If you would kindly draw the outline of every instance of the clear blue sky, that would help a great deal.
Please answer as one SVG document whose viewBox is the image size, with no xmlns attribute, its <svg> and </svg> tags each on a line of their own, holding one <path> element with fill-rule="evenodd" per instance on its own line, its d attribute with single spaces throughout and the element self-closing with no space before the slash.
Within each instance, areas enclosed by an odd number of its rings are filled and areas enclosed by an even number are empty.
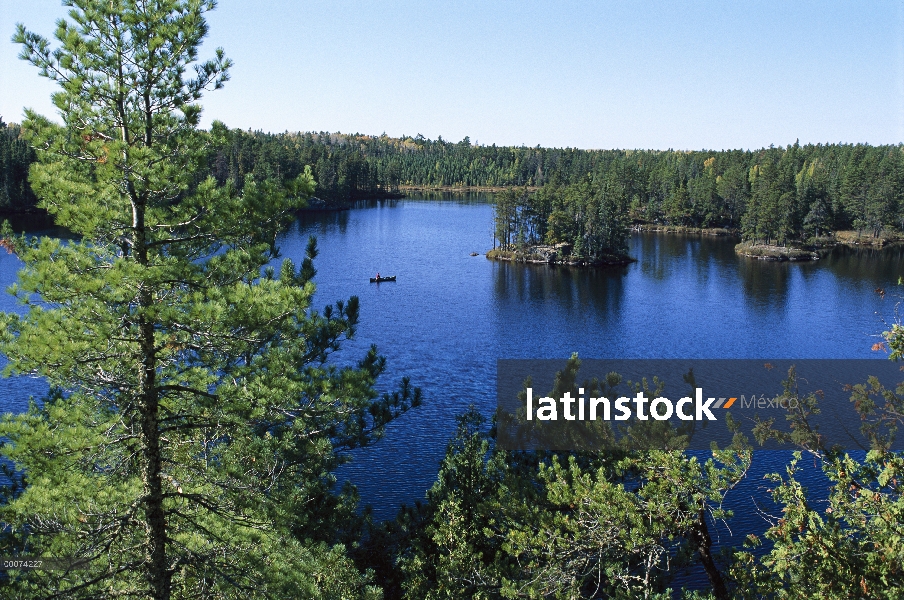
<svg viewBox="0 0 904 600">
<path fill-rule="evenodd" d="M 468 135 L 472 142 L 594 148 L 723 149 L 824 142 L 904 143 L 904 0 L 811 1 L 592 1 L 357 1 L 223 0 L 208 17 L 211 28 L 204 55 L 221 45 L 236 64 L 225 88 L 204 97 L 205 124 L 216 118 L 236 127 L 275 131 L 338 131 L 397 136 L 422 134 L 457 141 Z M 66 14 L 57 0 L 0 0 L 0 114 L 6 122 L 21 120 L 23 105 L 53 115 L 49 97 L 54 88 L 17 56 L 18 48 L 9 41 L 17 21 L 50 38 L 56 19 Z"/>
</svg>

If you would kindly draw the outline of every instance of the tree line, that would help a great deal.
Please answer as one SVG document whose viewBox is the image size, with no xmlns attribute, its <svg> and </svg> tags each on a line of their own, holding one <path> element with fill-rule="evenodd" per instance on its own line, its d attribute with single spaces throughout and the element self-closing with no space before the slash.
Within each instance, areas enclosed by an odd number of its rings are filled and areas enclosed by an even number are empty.
<svg viewBox="0 0 904 600">
<path fill-rule="evenodd" d="M 904 231 L 904 149 L 900 146 L 832 145 L 795 145 L 784 148 L 769 148 L 756 151 L 688 152 L 623 151 L 611 153 L 610 159 L 575 183 L 548 182 L 536 192 L 498 194 L 496 208 L 496 238 L 503 246 L 565 242 L 588 248 L 620 248 L 618 240 L 630 223 L 645 223 L 697 228 L 728 228 L 740 232 L 744 240 L 777 245 L 814 243 L 835 232 L 849 230 L 871 237 Z M 608 232 L 619 232 L 615 238 Z"/>
<path fill-rule="evenodd" d="M 513 216 L 509 206 L 502 206 L 499 218 L 507 223 L 498 233 L 503 244 L 514 243 L 519 235 L 540 242 L 575 238 L 574 227 L 586 233 L 586 244 L 598 247 L 599 215 L 619 213 L 617 220 L 692 227 L 726 227 L 740 231 L 746 241 L 783 244 L 811 240 L 840 230 L 854 230 L 863 235 L 878 236 L 886 231 L 904 231 L 904 147 L 855 144 L 800 144 L 756 150 L 704 151 L 608 150 L 482 146 L 471 144 L 468 138 L 456 143 L 421 136 L 400 138 L 321 132 L 273 134 L 232 129 L 216 121 L 207 134 L 211 137 L 204 170 L 222 184 L 242 185 L 246 177 L 284 181 L 295 179 L 310 165 L 315 182 L 314 196 L 334 207 L 352 200 L 395 193 L 402 186 L 475 186 L 541 188 L 543 192 L 527 194 Z M 38 201 L 27 182 L 28 166 L 35 160 L 34 151 L 22 140 L 19 125 L 0 123 L 0 209 L 32 209 Z"/>
<path fill-rule="evenodd" d="M 576 237 L 570 228 L 597 232 L 600 211 L 620 221 L 695 227 L 724 227 L 739 230 L 745 239 L 768 243 L 802 242 L 844 229 L 878 237 L 884 231 L 904 231 L 904 146 L 873 146 L 861 144 L 799 144 L 748 151 L 583 150 L 568 148 L 473 146 L 468 138 L 456 143 L 421 136 L 400 138 L 321 132 L 271 134 L 231 130 L 222 125 L 213 127 L 219 144 L 208 162 L 216 180 L 239 182 L 248 172 L 258 177 L 295 177 L 311 164 L 317 186 L 314 194 L 335 203 L 399 190 L 400 186 L 477 186 L 542 189 L 542 193 L 528 194 L 514 218 L 504 206 L 502 220 L 524 220 L 503 226 L 503 243 L 514 243 L 513 235 L 546 242 Z M 600 243 L 591 232 L 586 242 L 595 247 Z M 581 195 L 594 206 L 577 207 Z"/>
<path fill-rule="evenodd" d="M 900 146 L 873 146 L 861 144 L 799 144 L 748 151 L 583 150 L 571 148 L 511 147 L 472 145 L 468 137 L 457 143 L 420 136 L 399 138 L 322 132 L 272 134 L 231 130 L 221 125 L 213 127 L 219 145 L 209 161 L 211 171 L 220 182 L 230 179 L 238 184 L 247 172 L 260 177 L 294 177 L 311 164 L 317 184 L 315 194 L 337 201 L 397 190 L 399 186 L 557 187 L 585 184 L 588 177 L 599 187 L 617 191 L 619 209 L 634 220 L 697 227 L 726 227 L 740 229 L 745 238 L 782 243 L 849 229 L 879 235 L 884 229 L 904 229 L 904 148 Z M 549 199 L 541 195 L 537 197 L 540 212 Z"/>
</svg>

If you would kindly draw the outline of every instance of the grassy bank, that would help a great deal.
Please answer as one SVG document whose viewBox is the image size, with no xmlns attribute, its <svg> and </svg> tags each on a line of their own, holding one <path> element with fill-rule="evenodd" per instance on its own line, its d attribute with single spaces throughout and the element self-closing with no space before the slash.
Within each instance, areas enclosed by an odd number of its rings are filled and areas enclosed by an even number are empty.
<svg viewBox="0 0 904 600">
<path fill-rule="evenodd" d="M 460 186 L 438 185 L 401 185 L 397 187 L 401 193 L 423 191 L 432 191 L 456 193 L 457 192 L 477 192 L 498 193 L 510 188 L 512 186 Z M 517 190 L 525 189 L 529 192 L 533 192 L 540 188 L 532 187 L 517 186 Z"/>
<path fill-rule="evenodd" d="M 869 246 L 874 247 L 883 247 L 884 245 L 904 242 L 904 234 L 894 231 L 884 231 L 877 235 L 870 234 L 866 234 L 856 231 L 836 231 L 833 236 L 816 240 L 817 244 L 822 242 L 826 246 L 831 246 L 840 244 L 857 247 Z"/>
<path fill-rule="evenodd" d="M 712 236 L 740 236 L 738 229 L 720 228 L 711 228 L 695 227 L 675 225 L 669 225 L 646 223 L 636 223 L 631 226 L 632 231 L 640 231 L 683 234 L 690 234 Z"/>
</svg>

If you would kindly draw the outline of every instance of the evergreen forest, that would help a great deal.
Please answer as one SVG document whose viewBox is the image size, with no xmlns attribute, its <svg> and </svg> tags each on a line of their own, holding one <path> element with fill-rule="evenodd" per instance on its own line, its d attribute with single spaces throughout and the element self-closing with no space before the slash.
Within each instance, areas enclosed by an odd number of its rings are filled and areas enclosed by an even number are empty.
<svg viewBox="0 0 904 600">
<path fill-rule="evenodd" d="M 312 237 L 298 263 L 281 257 L 276 241 L 303 209 L 340 207 L 355 199 L 399 193 L 407 187 L 467 186 L 497 188 L 496 242 L 503 247 L 566 243 L 581 257 L 623 253 L 632 223 L 738 230 L 746 240 L 767 244 L 807 243 L 845 230 L 878 240 L 904 230 L 904 146 L 794 145 L 749 151 L 591 150 L 485 146 L 426 139 L 325 133 L 266 133 L 200 126 L 201 98 L 227 84 L 232 64 L 223 49 L 201 48 L 215 2 L 203 0 L 69 0 L 69 19 L 58 22 L 53 42 L 20 25 L 13 36 L 27 62 L 56 85 L 61 122 L 28 110 L 21 125 L 0 122 L 0 209 L 6 213 L 43 212 L 74 235 L 68 240 L 20 235 L 3 223 L 0 244 L 23 264 L 11 292 L 21 301 L 21 311 L 0 313 L 0 353 L 6 361 L 4 375 L 43 378 L 50 390 L 21 413 L 0 416 L 0 597 L 14 599 L 281 599 L 302 598 L 559 599 L 900 598 L 904 589 L 904 454 L 890 449 L 904 418 L 904 384 L 892 389 L 870 380 L 848 390 L 861 420 L 862 459 L 828 446 L 806 418 L 820 409 L 817 395 L 798 397 L 794 368 L 787 373 L 785 392 L 803 409 L 789 416 L 791 435 L 765 423 L 704 456 L 624 442 L 594 453 L 505 450 L 496 445 L 496 424 L 472 409 L 461 416 L 427 497 L 383 523 L 362 509 L 353 485 L 338 486 L 336 472 L 355 449 L 378 442 L 393 420 L 429 401 L 417 387 L 417 373 L 381 388 L 387 360 L 374 346 L 354 359 L 334 357 L 359 328 L 359 298 L 352 296 L 318 310 L 313 306 L 318 248 Z M 782 512 L 741 544 L 716 551 L 714 525 L 733 521 L 723 499 L 749 472 L 757 443 L 774 440 L 795 451 L 783 472 L 769 475 L 770 493 Z M 584 388 L 606 394 L 624 383 L 617 374 L 584 381 L 579 356 L 572 355 L 554 381 L 553 398 Z M 904 328 L 895 321 L 876 345 L 894 361 L 904 360 Z M 801 475 L 804 463 L 822 470 L 828 500 L 812 504 Z M 691 590 L 680 578 L 693 571 L 704 583 Z"/>
<path fill-rule="evenodd" d="M 567 229 L 595 230 L 600 212 L 621 224 L 642 223 L 699 228 L 728 228 L 740 232 L 745 240 L 782 245 L 816 239 L 838 231 L 852 231 L 875 238 L 904 229 L 904 147 L 851 144 L 792 145 L 751 150 L 708 151 L 642 150 L 592 150 L 471 145 L 468 137 L 458 143 L 414 137 L 397 138 L 324 132 L 272 133 L 241 131 L 216 122 L 208 133 L 209 143 L 201 176 L 211 175 L 221 186 L 228 182 L 240 188 L 249 174 L 257 180 L 291 181 L 310 167 L 315 181 L 314 206 L 343 207 L 353 200 L 396 194 L 403 188 L 519 188 L 525 192 L 510 199 L 499 217 L 508 223 L 501 229 L 500 243 L 542 243 L 574 238 Z M 32 210 L 38 202 L 27 181 L 28 166 L 35 160 L 34 152 L 22 139 L 20 125 L 0 123 L 0 211 Z M 618 245 L 618 240 L 604 235 L 604 245 Z"/>
</svg>

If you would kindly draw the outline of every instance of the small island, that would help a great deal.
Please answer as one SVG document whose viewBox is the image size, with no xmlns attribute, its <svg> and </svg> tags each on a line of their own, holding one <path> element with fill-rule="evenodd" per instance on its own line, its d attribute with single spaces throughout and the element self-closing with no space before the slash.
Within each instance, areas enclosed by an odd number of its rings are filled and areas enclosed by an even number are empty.
<svg viewBox="0 0 904 600">
<path fill-rule="evenodd" d="M 600 180 L 589 177 L 578 183 L 564 186 L 546 185 L 533 192 L 526 187 L 519 190 L 508 188 L 496 194 L 494 238 L 494 248 L 486 253 L 487 259 L 529 263 L 592 267 L 624 266 L 635 261 L 627 252 L 630 232 L 627 199 L 622 188 L 608 179 Z"/>
<path fill-rule="evenodd" d="M 575 266 L 625 266 L 637 260 L 625 254 L 605 253 L 590 257 L 573 255 L 573 245 L 563 242 L 554 245 L 539 245 L 508 250 L 497 248 L 486 252 L 487 259 L 540 264 L 549 264 Z"/>
<path fill-rule="evenodd" d="M 789 246 L 762 243 L 758 244 L 750 242 L 741 242 L 735 246 L 735 253 L 741 256 L 760 260 L 773 261 L 793 261 L 791 262 L 819 260 L 820 254 L 814 250 Z"/>
</svg>

